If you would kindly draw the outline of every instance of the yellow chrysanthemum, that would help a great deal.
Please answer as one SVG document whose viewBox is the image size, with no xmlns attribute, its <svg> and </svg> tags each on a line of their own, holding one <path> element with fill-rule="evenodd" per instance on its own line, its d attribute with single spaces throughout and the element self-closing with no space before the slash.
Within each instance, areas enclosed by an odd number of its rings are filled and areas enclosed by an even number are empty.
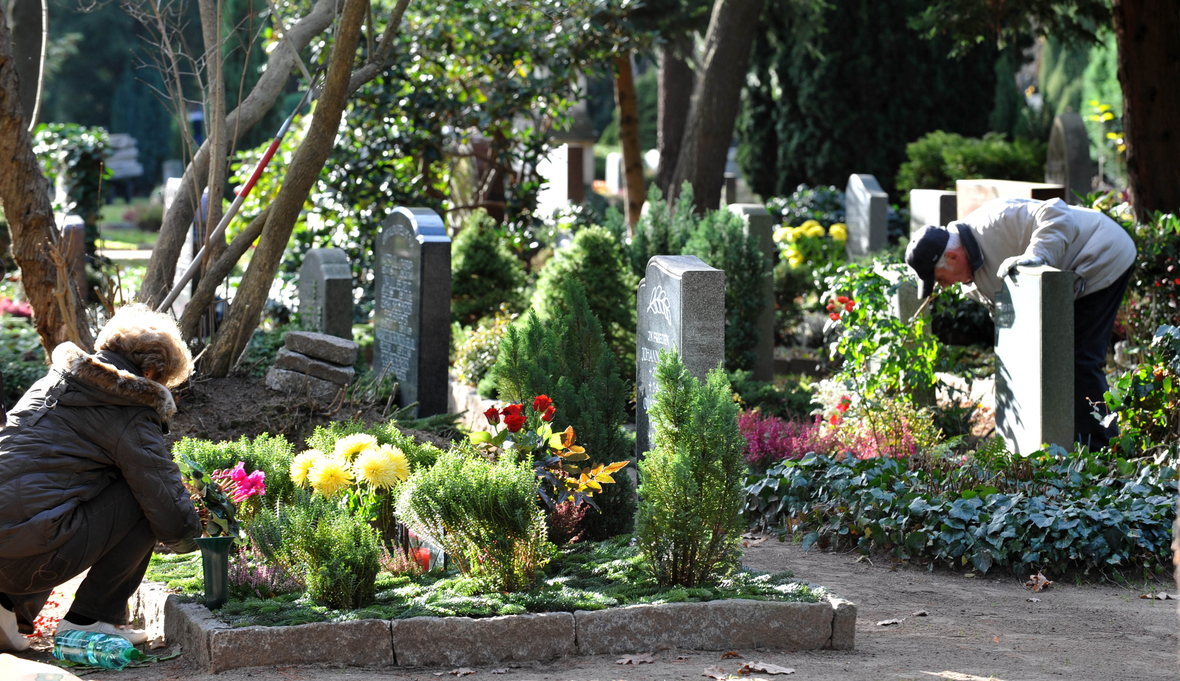
<svg viewBox="0 0 1180 681">
<path fill-rule="evenodd" d="M 790 241 L 793 237 L 793 230 L 788 226 L 784 226 L 776 229 L 773 234 L 774 241 L 780 243 L 785 240 Z"/>
<path fill-rule="evenodd" d="M 803 258 L 799 256 L 795 256 L 788 259 L 789 264 L 793 268 L 797 268 L 801 266 L 804 262 Z"/>
<path fill-rule="evenodd" d="M 835 223 L 830 227 L 829 232 L 830 236 L 835 240 L 843 242 L 847 240 L 847 226 L 843 223 Z"/>
<path fill-rule="evenodd" d="M 822 238 L 826 233 L 825 229 L 820 224 L 816 223 L 807 227 L 805 232 L 806 236 L 816 238 Z"/>
<path fill-rule="evenodd" d="M 409 466 L 405 455 L 397 448 L 390 445 L 382 445 L 378 447 L 367 450 L 361 453 L 353 464 L 353 471 L 359 479 L 363 480 L 378 488 L 388 489 L 407 478 L 409 474 Z"/>
<path fill-rule="evenodd" d="M 321 457 L 310 470 L 308 474 L 308 480 L 315 491 L 326 497 L 331 497 L 353 484 L 353 476 L 347 461 L 336 457 Z"/>
<path fill-rule="evenodd" d="M 318 450 L 312 449 L 308 449 L 296 456 L 292 462 L 289 471 L 292 481 L 297 485 L 301 486 L 305 484 L 310 470 L 315 464 L 317 460 L 323 457 L 323 453 Z"/>
<path fill-rule="evenodd" d="M 813 226 L 820 226 L 821 223 L 814 219 L 809 219 L 802 223 L 799 227 L 804 229 L 809 228 Z"/>
<path fill-rule="evenodd" d="M 350 462 L 355 458 L 357 454 L 369 449 L 376 448 L 377 444 L 377 440 L 374 436 L 362 433 L 352 434 L 337 441 L 333 452 L 333 456 Z"/>
</svg>

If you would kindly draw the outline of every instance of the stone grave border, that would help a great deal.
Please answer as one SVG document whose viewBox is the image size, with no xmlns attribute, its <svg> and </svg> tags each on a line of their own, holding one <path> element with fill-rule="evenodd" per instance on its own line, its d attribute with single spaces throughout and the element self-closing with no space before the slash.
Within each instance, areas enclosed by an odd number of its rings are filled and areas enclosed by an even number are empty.
<svg viewBox="0 0 1180 681">
<path fill-rule="evenodd" d="M 815 604 L 734 599 L 705 602 L 626 606 L 599 611 L 562 612 L 480 618 L 456 617 L 418 617 L 400 620 L 365 620 L 272 627 L 264 626 L 231 627 L 215 618 L 202 604 L 184 603 L 161 584 L 145 581 L 131 599 L 131 615 L 153 635 L 163 633 L 169 644 L 179 644 L 185 655 L 203 670 L 213 673 L 248 667 L 321 663 L 356 666 L 482 666 L 513 662 L 547 661 L 572 655 L 627 654 L 675 648 L 694 650 L 721 650 L 763 648 L 790 651 L 826 649 L 847 651 L 854 648 L 856 604 L 834 597 Z"/>
</svg>

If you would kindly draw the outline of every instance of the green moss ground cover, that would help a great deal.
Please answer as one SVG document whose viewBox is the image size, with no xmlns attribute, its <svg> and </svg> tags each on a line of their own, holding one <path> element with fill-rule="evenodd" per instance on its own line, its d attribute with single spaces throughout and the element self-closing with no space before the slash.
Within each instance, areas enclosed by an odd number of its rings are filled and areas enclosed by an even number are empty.
<svg viewBox="0 0 1180 681">
<path fill-rule="evenodd" d="M 459 576 L 454 572 L 435 572 L 413 577 L 381 573 L 378 578 L 376 602 L 365 608 L 351 611 L 335 610 L 318 605 L 302 594 L 290 594 L 268 599 L 231 600 L 216 613 L 219 618 L 235 627 L 255 625 L 280 626 L 314 622 L 368 619 L 401 619 L 419 616 L 454 616 L 485 617 L 514 614 L 604 609 L 621 605 L 696 602 L 733 598 L 795 602 L 817 602 L 828 595 L 824 589 L 795 581 L 791 573 L 768 574 L 741 570 L 711 586 L 696 588 L 659 588 L 649 574 L 636 547 L 631 546 L 629 535 L 598 543 L 581 544 L 562 550 L 548 566 L 537 590 L 515 593 L 489 593 L 481 591 L 474 581 Z M 200 555 L 195 553 L 182 556 L 153 556 L 146 578 L 163 583 L 199 603 L 203 599 Z"/>
</svg>

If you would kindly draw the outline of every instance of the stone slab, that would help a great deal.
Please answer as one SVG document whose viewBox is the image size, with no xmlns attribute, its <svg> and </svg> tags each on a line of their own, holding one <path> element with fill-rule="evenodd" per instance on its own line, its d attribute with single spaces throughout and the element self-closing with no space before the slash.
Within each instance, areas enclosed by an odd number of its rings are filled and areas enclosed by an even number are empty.
<svg viewBox="0 0 1180 681">
<path fill-rule="evenodd" d="M 836 650 L 854 650 L 855 638 L 855 629 L 857 610 L 856 605 L 846 600 L 836 598 L 831 601 L 834 613 L 831 638 L 825 648 Z"/>
<path fill-rule="evenodd" d="M 742 204 L 730 203 L 727 209 L 743 217 L 745 224 L 746 235 L 753 235 L 763 256 L 766 269 L 763 279 L 763 288 L 764 304 L 757 323 L 759 338 L 756 348 L 757 358 L 752 370 L 754 380 L 770 382 L 774 377 L 774 353 L 775 303 L 773 269 L 777 258 L 778 250 L 773 240 L 774 221 L 763 204 Z"/>
<path fill-rule="evenodd" d="M 296 394 L 305 396 L 321 405 L 328 405 L 337 400 L 345 387 L 319 378 L 281 368 L 273 365 L 266 375 L 266 386 L 273 390 L 290 394 Z"/>
<path fill-rule="evenodd" d="M 1063 185 L 1066 190 L 1066 202 L 1076 206 L 1080 201 L 1079 196 L 1084 197 L 1091 191 L 1094 172 L 1094 165 L 1090 155 L 1090 140 L 1083 119 L 1076 113 L 1071 111 L 1059 115 L 1054 119 L 1048 144 L 1045 177 L 1046 183 Z"/>
<path fill-rule="evenodd" d="M 240 628 L 212 630 L 209 634 L 210 671 L 214 673 L 247 667 L 272 666 L 283 664 L 311 664 L 320 663 L 355 666 L 391 666 L 395 664 L 389 620 L 359 620 L 333 623 L 324 622 L 282 627 L 253 626 Z"/>
<path fill-rule="evenodd" d="M 927 225 L 944 226 L 957 219 L 957 192 L 927 189 L 915 189 L 910 191 L 910 234 Z"/>
<path fill-rule="evenodd" d="M 351 366 L 355 363 L 359 346 L 353 341 L 322 333 L 303 331 L 291 331 L 286 334 L 284 344 L 286 348 L 312 358 L 343 366 Z"/>
<path fill-rule="evenodd" d="M 729 599 L 702 603 L 679 603 L 659 605 L 639 605 L 591 612 L 576 611 L 578 653 L 584 655 L 631 653 L 672 648 L 699 650 L 726 650 L 742 648 L 766 648 L 789 651 L 823 649 L 832 638 L 834 611 L 832 603 L 792 603 Z"/>
<path fill-rule="evenodd" d="M 956 180 L 957 219 L 962 219 L 988 201 L 999 198 L 1027 198 L 1045 201 L 1055 198 L 1067 199 L 1066 190 L 1062 185 L 1056 184 L 984 179 Z"/>
<path fill-rule="evenodd" d="M 352 339 L 353 303 L 353 282 L 350 262 L 344 250 L 337 248 L 313 248 L 306 252 L 298 277 L 299 309 L 302 325 L 311 330 L 347 339 Z"/>
<path fill-rule="evenodd" d="M 499 664 L 509 662 L 544 661 L 576 654 L 574 614 L 558 612 L 474 619 L 465 617 L 418 617 L 392 621 L 393 650 L 399 666 L 470 666 Z"/>
<path fill-rule="evenodd" d="M 283 347 L 278 350 L 274 366 L 328 381 L 341 386 L 350 385 L 355 374 L 353 366 L 341 366 L 312 358 Z"/>
<path fill-rule="evenodd" d="M 448 399 L 448 413 L 455 414 L 462 414 L 458 424 L 471 431 L 490 431 L 491 427 L 484 415 L 488 408 L 496 406 L 497 401 L 484 399 L 479 396 L 477 388 L 457 381 L 451 378 Z"/>
<path fill-rule="evenodd" d="M 845 192 L 845 219 L 847 230 L 846 250 L 849 256 L 862 256 L 881 250 L 887 246 L 888 216 L 888 196 L 873 175 L 865 174 L 854 174 L 849 176 Z"/>
</svg>

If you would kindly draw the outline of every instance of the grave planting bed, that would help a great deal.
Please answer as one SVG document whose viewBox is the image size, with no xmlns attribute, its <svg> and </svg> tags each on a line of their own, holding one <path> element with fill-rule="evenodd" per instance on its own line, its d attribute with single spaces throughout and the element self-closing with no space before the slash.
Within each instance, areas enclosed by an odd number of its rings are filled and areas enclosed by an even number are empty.
<svg viewBox="0 0 1180 681">
<path fill-rule="evenodd" d="M 480 618 L 458 617 L 417 617 L 395 620 L 369 619 L 272 627 L 262 626 L 230 627 L 201 604 L 186 602 L 159 583 L 145 582 L 132 598 L 132 614 L 153 636 L 162 632 L 170 644 L 177 644 L 199 667 L 214 673 L 240 668 L 270 665 L 324 663 L 361 666 L 465 666 L 550 660 L 566 656 L 641 652 L 672 648 L 714 650 L 761 648 L 789 651 L 824 649 L 847 650 L 854 647 L 856 605 L 829 596 L 816 603 L 782 602 L 733 599 L 693 603 L 627 606 L 596 611 L 557 612 Z"/>
</svg>

